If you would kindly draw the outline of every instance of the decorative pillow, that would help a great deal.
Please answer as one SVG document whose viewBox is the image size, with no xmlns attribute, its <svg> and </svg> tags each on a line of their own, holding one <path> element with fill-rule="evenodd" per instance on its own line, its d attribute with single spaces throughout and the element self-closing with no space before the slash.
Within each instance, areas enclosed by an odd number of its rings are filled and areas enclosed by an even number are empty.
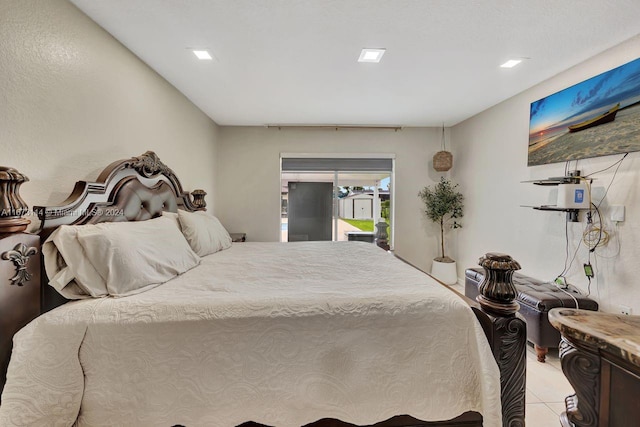
<svg viewBox="0 0 640 427">
<path fill-rule="evenodd" d="M 194 253 L 176 225 L 175 221 L 165 216 L 145 221 L 129 222 L 101 223 L 91 227 L 80 227 L 77 232 L 77 237 L 88 259 L 105 282 L 109 295 L 118 297 L 136 294 L 157 286 L 185 272 L 199 264 L 200 258 Z"/>
<path fill-rule="evenodd" d="M 77 239 L 77 229 L 94 226 L 90 225 L 74 226 L 63 225 L 54 231 L 44 243 L 42 249 L 44 257 L 45 268 L 47 275 L 50 279 L 49 284 L 57 290 L 60 294 L 69 299 L 77 299 L 106 296 L 108 294 L 106 283 L 87 258 L 82 247 Z"/>
<path fill-rule="evenodd" d="M 190 212 L 182 210 L 178 210 L 178 215 L 184 236 L 193 250 L 200 256 L 204 256 L 231 247 L 232 240 L 229 234 L 216 217 L 207 213 L 202 211 Z"/>
<path fill-rule="evenodd" d="M 162 211 L 162 216 L 172 219 L 176 224 L 179 229 L 181 230 L 181 225 L 179 221 L 178 214 L 177 212 L 166 211 Z"/>
</svg>

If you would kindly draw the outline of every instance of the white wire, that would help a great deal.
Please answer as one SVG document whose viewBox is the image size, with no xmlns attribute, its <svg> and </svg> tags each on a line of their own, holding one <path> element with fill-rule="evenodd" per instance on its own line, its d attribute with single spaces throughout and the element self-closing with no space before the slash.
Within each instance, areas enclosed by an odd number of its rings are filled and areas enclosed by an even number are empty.
<svg viewBox="0 0 640 427">
<path fill-rule="evenodd" d="M 606 245 L 610 239 L 610 234 L 606 231 L 598 210 L 595 210 L 602 227 L 596 226 L 593 222 L 591 188 L 591 184 L 590 180 L 584 177 L 577 177 L 586 184 L 589 204 L 589 209 L 592 223 L 587 223 L 580 239 L 577 243 L 574 254 L 567 268 L 567 265 L 562 274 L 557 277 L 564 277 L 564 274 L 568 272 L 571 268 L 581 245 L 584 244 L 589 250 L 593 250 L 594 256 L 595 271 L 598 271 L 597 257 L 608 258 L 613 258 L 619 255 L 621 247 L 620 237 L 617 229 L 619 224 L 616 221 L 616 235 L 618 242 L 618 249 L 616 254 L 611 256 L 605 256 L 596 253 L 595 249 Z M 577 309 L 579 307 L 578 300 L 568 291 L 569 285 L 565 288 L 561 287 L 554 279 L 551 283 L 564 293 L 574 300 Z M 596 291 L 599 299 L 600 297 L 599 282 L 596 274 L 595 279 Z M 581 295 L 583 295 L 577 287 L 571 288 Z M 601 204 L 605 196 L 599 202 Z M 594 234 L 598 235 L 597 239 Z M 597 240 L 597 244 L 594 244 Z"/>
<path fill-rule="evenodd" d="M 598 256 L 604 259 L 611 259 L 615 258 L 620 254 L 621 248 L 621 243 L 619 231 L 619 223 L 615 221 L 615 237 L 618 244 L 616 253 L 612 255 L 608 255 L 606 256 L 598 253 L 594 251 L 594 254 L 597 258 Z"/>
<path fill-rule="evenodd" d="M 591 224 L 587 224 L 583 233 L 582 241 L 589 250 L 595 250 L 596 247 L 601 246 L 606 246 L 610 239 L 609 231 L 608 233 L 604 227 L 597 226 L 592 222 Z"/>
<path fill-rule="evenodd" d="M 554 281 L 555 282 L 550 282 L 553 284 L 561 291 L 573 299 L 575 303 L 575 308 L 578 309 L 579 309 L 579 307 L 578 300 L 570 293 L 564 289 L 560 286 Z M 579 294 L 581 294 L 579 290 L 575 287 L 572 288 Z M 568 285 L 567 288 L 568 289 L 570 285 Z"/>
</svg>

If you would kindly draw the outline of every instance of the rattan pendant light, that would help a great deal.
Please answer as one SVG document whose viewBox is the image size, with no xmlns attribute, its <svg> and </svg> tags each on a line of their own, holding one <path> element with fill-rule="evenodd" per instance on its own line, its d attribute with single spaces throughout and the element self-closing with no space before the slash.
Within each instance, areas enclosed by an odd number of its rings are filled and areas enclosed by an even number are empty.
<svg viewBox="0 0 640 427">
<path fill-rule="evenodd" d="M 439 172 L 445 172 L 451 169 L 453 162 L 453 157 L 451 152 L 446 151 L 445 146 L 445 131 L 444 124 L 443 122 L 442 131 L 442 151 L 438 151 L 433 157 L 433 165 L 435 170 Z"/>
</svg>

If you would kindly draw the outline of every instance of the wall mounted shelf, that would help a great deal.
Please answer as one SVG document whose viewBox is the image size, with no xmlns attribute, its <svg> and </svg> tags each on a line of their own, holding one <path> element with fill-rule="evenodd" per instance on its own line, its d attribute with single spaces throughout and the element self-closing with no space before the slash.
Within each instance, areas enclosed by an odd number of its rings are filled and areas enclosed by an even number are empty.
<svg viewBox="0 0 640 427">
<path fill-rule="evenodd" d="M 533 183 L 534 185 L 547 186 L 557 186 L 563 184 L 576 184 L 580 182 L 580 171 L 575 171 L 570 172 L 569 176 L 555 177 L 551 177 L 546 179 L 523 181 L 523 183 Z M 563 208 L 553 205 L 541 205 L 539 206 L 524 206 L 526 207 L 530 207 L 536 210 L 550 211 L 567 212 L 567 221 L 574 222 L 579 222 L 579 209 L 575 208 Z"/>
<path fill-rule="evenodd" d="M 554 186 L 564 184 L 579 183 L 580 179 L 579 178 L 567 176 L 568 177 L 554 177 L 546 179 L 530 181 L 535 185 L 550 186 Z"/>
<path fill-rule="evenodd" d="M 532 208 L 536 210 L 551 211 L 567 212 L 566 219 L 569 222 L 579 222 L 579 209 L 561 208 L 554 206 L 547 206 L 541 205 L 543 206 L 532 206 Z"/>
</svg>

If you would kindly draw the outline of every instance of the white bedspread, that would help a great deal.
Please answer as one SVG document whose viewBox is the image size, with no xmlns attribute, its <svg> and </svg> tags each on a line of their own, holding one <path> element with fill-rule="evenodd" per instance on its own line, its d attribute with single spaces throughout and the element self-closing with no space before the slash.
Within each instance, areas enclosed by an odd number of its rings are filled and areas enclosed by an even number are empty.
<svg viewBox="0 0 640 427">
<path fill-rule="evenodd" d="M 17 334 L 0 411 L 0 426 L 165 426 L 233 426 L 249 420 L 274 426 L 300 426 L 327 416 L 358 424 L 371 424 L 402 413 L 426 420 L 445 420 L 471 410 L 483 413 L 485 426 L 500 426 L 499 372 L 481 328 L 467 304 L 442 285 L 371 244 L 357 242 L 243 243 L 204 258 L 200 266 L 148 292 L 119 299 L 108 298 L 71 302 L 37 318 Z"/>
</svg>

